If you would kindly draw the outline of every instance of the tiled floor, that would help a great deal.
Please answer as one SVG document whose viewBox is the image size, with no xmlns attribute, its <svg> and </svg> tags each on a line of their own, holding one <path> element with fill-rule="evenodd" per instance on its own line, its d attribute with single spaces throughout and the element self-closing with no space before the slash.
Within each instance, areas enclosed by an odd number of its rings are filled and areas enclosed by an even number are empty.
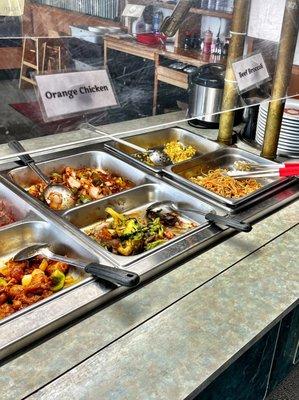
<svg viewBox="0 0 299 400">
<path fill-rule="evenodd" d="M 299 364 L 289 375 L 285 380 L 281 382 L 281 384 L 264 400 L 299 400 Z"/>
<path fill-rule="evenodd" d="M 0 83 L 0 143 L 5 143 L 11 135 L 13 138 L 22 140 L 28 138 L 41 136 L 40 130 L 34 123 L 12 108 L 9 104 L 27 102 L 35 100 L 35 94 L 33 89 L 23 90 L 19 90 L 18 85 L 18 80 L 1 80 Z"/>
</svg>

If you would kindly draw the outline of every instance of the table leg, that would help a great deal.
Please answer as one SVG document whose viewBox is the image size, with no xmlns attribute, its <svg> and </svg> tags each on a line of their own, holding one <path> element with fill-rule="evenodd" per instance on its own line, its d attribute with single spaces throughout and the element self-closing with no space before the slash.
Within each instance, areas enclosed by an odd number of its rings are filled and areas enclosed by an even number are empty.
<svg viewBox="0 0 299 400">
<path fill-rule="evenodd" d="M 104 64 L 105 68 L 107 65 L 108 57 L 107 59 L 108 53 L 108 47 L 106 42 L 104 39 Z"/>
<path fill-rule="evenodd" d="M 159 54 L 155 54 L 154 62 L 155 66 L 154 86 L 153 91 L 153 107 L 152 114 L 155 115 L 156 115 L 157 108 L 158 90 L 159 81 L 158 80 L 158 74 L 159 58 Z"/>
</svg>

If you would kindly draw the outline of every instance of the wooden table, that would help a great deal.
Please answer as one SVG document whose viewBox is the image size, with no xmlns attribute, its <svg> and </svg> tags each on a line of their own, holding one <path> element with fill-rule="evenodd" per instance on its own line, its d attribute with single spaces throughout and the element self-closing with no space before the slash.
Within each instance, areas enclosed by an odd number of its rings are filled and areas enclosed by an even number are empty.
<svg viewBox="0 0 299 400">
<path fill-rule="evenodd" d="M 154 61 L 155 67 L 155 72 L 153 92 L 153 115 L 156 114 L 159 82 L 163 82 L 187 90 L 188 88 L 188 74 L 184 72 L 178 71 L 161 65 L 161 58 L 165 58 L 191 65 L 198 67 L 210 63 L 225 63 L 226 59 L 219 56 L 199 53 L 198 51 L 188 51 L 176 48 L 172 45 L 166 44 L 166 46 L 148 46 L 138 43 L 135 39 L 126 37 L 124 38 L 118 35 L 107 35 L 104 40 L 104 65 L 107 65 L 108 57 L 108 50 L 111 49 L 129 54 L 149 60 Z"/>
</svg>

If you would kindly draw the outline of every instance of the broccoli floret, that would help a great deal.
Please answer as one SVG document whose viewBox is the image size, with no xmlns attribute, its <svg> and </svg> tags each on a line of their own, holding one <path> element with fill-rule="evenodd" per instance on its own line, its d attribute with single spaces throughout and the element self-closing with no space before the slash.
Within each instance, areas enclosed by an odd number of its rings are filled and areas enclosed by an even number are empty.
<svg viewBox="0 0 299 400">
<path fill-rule="evenodd" d="M 124 229 L 121 236 L 122 240 L 124 238 L 128 238 L 132 236 L 141 231 L 142 227 L 134 217 L 134 219 L 132 218 L 127 221 Z"/>
<path fill-rule="evenodd" d="M 142 247 L 144 242 L 143 239 L 143 234 L 142 232 L 138 232 L 133 236 L 129 239 L 124 241 L 118 246 L 117 251 L 121 254 L 125 256 L 138 253 L 138 252 Z"/>
<path fill-rule="evenodd" d="M 151 243 L 148 243 L 146 247 L 146 251 L 151 250 L 165 243 L 167 241 L 165 240 L 158 240 Z"/>
<path fill-rule="evenodd" d="M 119 253 L 124 256 L 128 256 L 132 254 L 134 250 L 133 242 L 132 240 L 128 240 L 118 246 L 117 250 L 118 252 Z"/>
<path fill-rule="evenodd" d="M 115 211 L 113 208 L 109 207 L 108 206 L 105 210 L 105 212 L 111 216 L 116 224 L 125 222 L 126 219 L 124 215 Z"/>
<path fill-rule="evenodd" d="M 164 228 L 160 221 L 160 218 L 157 218 L 155 219 L 149 223 L 149 235 L 151 236 L 155 236 L 158 238 L 163 238 L 164 230 Z"/>
</svg>

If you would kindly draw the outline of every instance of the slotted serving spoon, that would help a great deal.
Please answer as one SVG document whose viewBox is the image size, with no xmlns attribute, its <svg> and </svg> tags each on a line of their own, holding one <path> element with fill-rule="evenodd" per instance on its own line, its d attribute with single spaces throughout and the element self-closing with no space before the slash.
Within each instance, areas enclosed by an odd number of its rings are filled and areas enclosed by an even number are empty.
<svg viewBox="0 0 299 400">
<path fill-rule="evenodd" d="M 227 216 L 220 216 L 215 212 L 211 212 L 207 213 L 195 208 L 191 208 L 188 203 L 181 202 L 165 201 L 156 202 L 151 205 L 147 208 L 146 213 L 153 212 L 182 212 L 184 211 L 202 215 L 211 223 L 222 225 L 232 228 L 238 231 L 246 232 L 250 232 L 252 230 L 252 226 L 250 224 L 231 218 Z"/>
<path fill-rule="evenodd" d="M 140 281 L 139 275 L 133 272 L 104 265 L 95 262 L 87 264 L 83 261 L 66 257 L 53 253 L 50 249 L 48 244 L 44 243 L 37 243 L 19 251 L 13 258 L 14 261 L 25 261 L 37 256 L 41 256 L 54 261 L 58 261 L 63 262 L 83 270 L 88 273 L 96 277 L 110 282 L 114 284 L 118 284 L 122 286 L 131 287 L 137 286 Z"/>
<path fill-rule="evenodd" d="M 89 130 L 91 130 L 104 136 L 110 139 L 133 149 L 140 153 L 147 155 L 152 162 L 157 165 L 163 165 L 167 163 L 170 161 L 166 154 L 162 151 L 158 149 L 147 149 L 126 141 L 115 136 L 102 131 L 98 130 L 93 127 L 89 127 L 84 126 L 83 128 Z"/>
<path fill-rule="evenodd" d="M 43 173 L 29 154 L 25 154 L 18 156 L 20 160 L 40 177 L 43 182 L 47 185 L 43 193 L 45 200 L 53 209 L 60 210 L 64 210 L 73 207 L 75 204 L 75 200 L 72 193 L 70 189 L 65 186 L 61 184 L 52 184 L 50 179 Z M 12 149 L 16 151 L 21 153 L 26 151 L 19 141 L 15 140 L 8 142 L 8 146 Z M 56 202 L 57 206 L 54 206 L 53 202 L 55 195 L 58 201 Z"/>
</svg>

